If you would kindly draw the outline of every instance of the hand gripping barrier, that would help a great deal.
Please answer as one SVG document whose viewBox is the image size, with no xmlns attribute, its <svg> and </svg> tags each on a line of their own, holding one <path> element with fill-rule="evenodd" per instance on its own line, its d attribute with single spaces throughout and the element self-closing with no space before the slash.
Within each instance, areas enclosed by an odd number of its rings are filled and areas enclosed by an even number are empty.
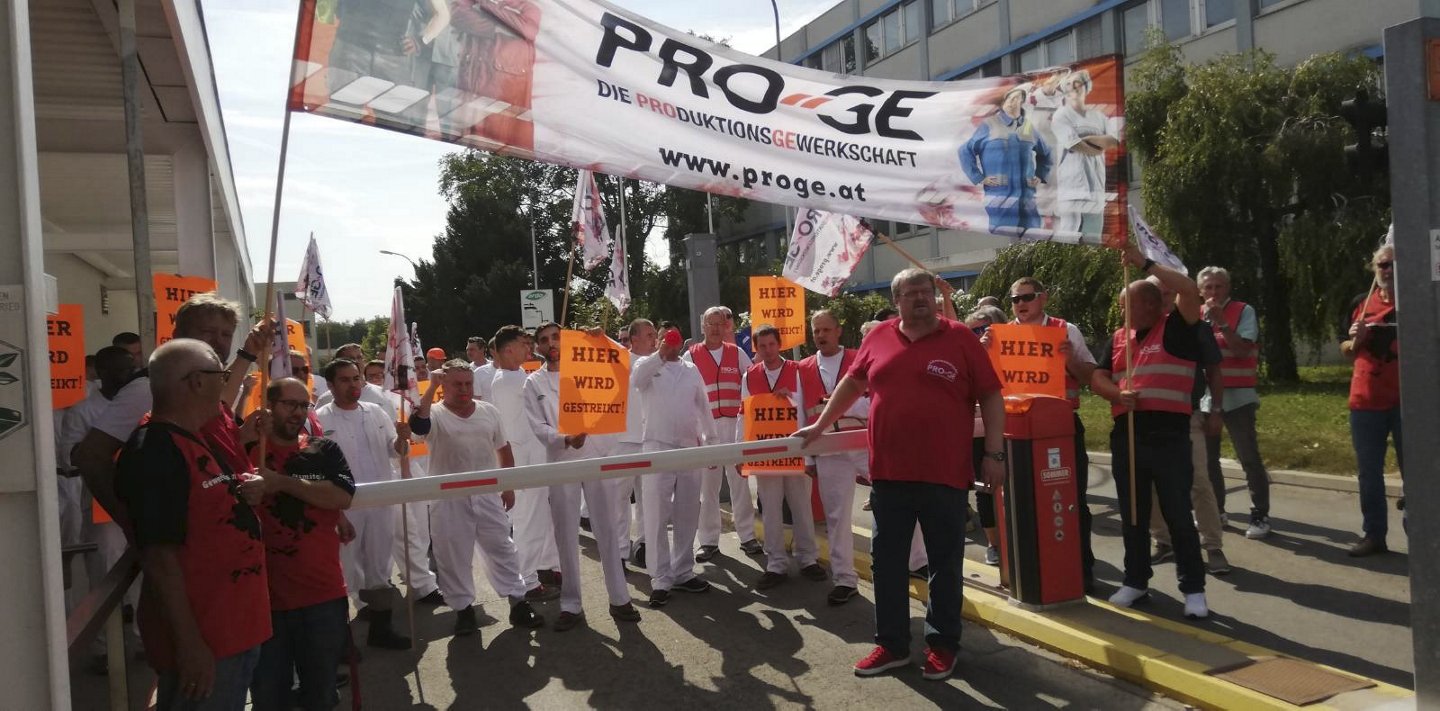
<svg viewBox="0 0 1440 711">
<path fill-rule="evenodd" d="M 862 430 L 823 434 L 811 447 L 802 449 L 800 439 L 795 437 L 729 444 L 721 444 L 662 451 L 434 476 L 361 484 L 357 485 L 351 508 L 360 508 L 448 498 L 641 475 L 655 472 L 689 470 L 786 457 L 829 454 L 867 449 L 867 432 Z"/>
</svg>

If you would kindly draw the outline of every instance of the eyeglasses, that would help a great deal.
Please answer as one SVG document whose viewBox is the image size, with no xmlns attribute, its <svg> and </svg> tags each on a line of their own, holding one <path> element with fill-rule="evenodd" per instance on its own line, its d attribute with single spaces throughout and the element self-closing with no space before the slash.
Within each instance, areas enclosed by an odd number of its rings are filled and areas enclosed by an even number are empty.
<svg viewBox="0 0 1440 711">
<path fill-rule="evenodd" d="M 202 369 L 191 372 L 191 375 L 196 374 L 219 375 L 222 383 L 228 382 L 230 378 L 231 373 L 229 370 L 209 369 Z"/>
<path fill-rule="evenodd" d="M 1039 292 L 1030 292 L 1032 293 L 1020 294 L 1010 294 L 1009 297 L 1012 303 L 1028 303 L 1033 301 L 1039 296 Z"/>
<path fill-rule="evenodd" d="M 274 402 L 283 405 L 294 410 L 298 410 L 304 412 L 310 410 L 313 406 L 309 401 L 303 401 L 284 399 L 272 401 Z"/>
<path fill-rule="evenodd" d="M 904 291 L 900 292 L 898 296 L 902 299 L 934 300 L 936 292 L 932 289 L 920 289 L 922 290 Z"/>
<path fill-rule="evenodd" d="M 1376 267 L 1380 269 L 1388 269 L 1393 267 L 1393 261 L 1385 261 L 1376 263 Z"/>
</svg>

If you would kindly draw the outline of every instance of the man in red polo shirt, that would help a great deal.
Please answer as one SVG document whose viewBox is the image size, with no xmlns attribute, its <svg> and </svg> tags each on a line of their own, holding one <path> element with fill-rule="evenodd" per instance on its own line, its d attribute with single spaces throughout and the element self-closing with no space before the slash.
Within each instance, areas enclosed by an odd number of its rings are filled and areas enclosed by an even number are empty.
<svg viewBox="0 0 1440 711">
<path fill-rule="evenodd" d="M 201 428 L 214 417 L 229 373 L 211 348 L 201 341 L 181 338 L 170 341 L 156 350 L 149 362 L 149 384 L 153 401 L 152 420 L 135 431 L 123 448 L 116 466 L 115 487 L 139 550 L 144 579 L 138 622 L 149 662 L 158 673 L 158 709 L 204 708 L 241 709 L 264 641 L 272 635 L 264 555 L 259 522 L 248 500 L 257 502 L 264 482 L 242 482 L 223 457 L 201 438 Z"/>
<path fill-rule="evenodd" d="M 260 472 L 265 479 L 267 494 L 259 509 L 265 546 L 273 636 L 263 644 L 252 687 L 252 701 L 256 710 L 331 709 L 339 702 L 335 689 L 336 673 L 348 640 L 348 601 L 339 553 L 342 542 L 338 529 L 342 509 L 349 507 L 356 485 L 337 442 L 304 433 L 311 406 L 307 387 L 297 378 L 281 378 L 269 383 L 264 397 L 269 410 L 266 461 Z M 292 681 L 299 676 L 299 696 L 292 698 Z M 258 463 L 259 449 L 251 448 L 251 458 Z"/>
<path fill-rule="evenodd" d="M 964 325 L 937 314 L 936 276 L 922 269 L 906 269 L 892 279 L 892 296 L 900 318 L 880 324 L 865 338 L 853 365 L 837 386 L 817 421 L 795 433 L 810 444 L 833 425 L 868 388 L 872 404 L 868 425 L 872 487 L 870 496 L 875 525 L 872 547 L 876 617 L 876 648 L 855 666 L 856 675 L 871 676 L 909 663 L 910 632 L 907 561 L 915 525 L 919 524 L 929 557 L 929 602 L 926 617 L 925 679 L 942 680 L 953 674 L 960 637 L 961 583 L 967 490 L 974 482 L 972 437 L 957 435 L 959 423 L 968 430 L 978 400 L 985 429 L 985 455 L 980 476 L 989 485 L 998 486 L 1005 475 L 1003 440 L 1004 408 L 1001 385 L 978 338 Z"/>
</svg>

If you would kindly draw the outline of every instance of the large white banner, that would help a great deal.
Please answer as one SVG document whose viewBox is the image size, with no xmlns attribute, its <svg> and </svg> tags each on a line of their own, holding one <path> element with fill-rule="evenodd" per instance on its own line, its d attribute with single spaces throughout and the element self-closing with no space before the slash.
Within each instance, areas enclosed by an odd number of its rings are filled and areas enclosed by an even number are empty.
<svg viewBox="0 0 1440 711">
<path fill-rule="evenodd" d="M 413 133 L 490 151 L 715 193 L 852 215 L 988 232 L 1017 238 L 1119 244 L 1125 237 L 1122 63 L 1111 57 L 1024 75 L 946 82 L 908 82 L 833 74 L 749 56 L 649 21 L 600 0 L 461 0 L 428 2 L 303 0 L 290 101 L 291 108 Z"/>
</svg>

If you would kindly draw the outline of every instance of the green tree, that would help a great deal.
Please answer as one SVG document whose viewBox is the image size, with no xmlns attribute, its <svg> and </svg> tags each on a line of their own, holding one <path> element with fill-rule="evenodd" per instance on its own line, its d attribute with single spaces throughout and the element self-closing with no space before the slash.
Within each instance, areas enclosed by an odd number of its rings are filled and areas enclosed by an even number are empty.
<svg viewBox="0 0 1440 711">
<path fill-rule="evenodd" d="M 1043 242 L 1012 245 L 1000 251 L 992 262 L 983 270 L 970 290 L 966 305 L 971 305 L 981 296 L 995 296 L 1004 302 L 1014 281 L 1030 275 L 1045 284 L 1049 295 L 1047 311 L 1077 325 L 1090 343 L 1101 343 L 1120 324 L 1120 313 L 1115 306 L 1123 281 L 1119 252 L 1109 249 Z"/>
<path fill-rule="evenodd" d="M 1213 264 L 1231 271 L 1234 297 L 1256 304 L 1262 323 L 1263 357 L 1270 380 L 1294 383 L 1298 378 L 1294 344 L 1297 335 L 1315 343 L 1328 337 L 1352 294 L 1364 289 L 1365 273 L 1359 268 L 1389 219 L 1388 187 L 1383 176 L 1348 169 L 1343 146 L 1356 140 L 1349 125 L 1339 117 L 1340 101 L 1363 91 L 1380 96 L 1379 69 L 1368 58 L 1320 54 L 1292 68 L 1277 66 L 1273 55 L 1259 50 L 1222 56 L 1201 64 L 1186 64 L 1177 46 L 1154 42 L 1131 71 L 1126 111 L 1129 146 L 1141 160 L 1143 194 L 1148 219 L 1193 270 Z"/>
<path fill-rule="evenodd" d="M 385 357 L 385 353 L 388 346 L 388 337 L 390 321 L 389 317 L 377 317 L 367 321 L 367 329 L 362 339 L 359 340 L 362 350 L 367 356 L 373 359 L 381 359 Z"/>
</svg>

